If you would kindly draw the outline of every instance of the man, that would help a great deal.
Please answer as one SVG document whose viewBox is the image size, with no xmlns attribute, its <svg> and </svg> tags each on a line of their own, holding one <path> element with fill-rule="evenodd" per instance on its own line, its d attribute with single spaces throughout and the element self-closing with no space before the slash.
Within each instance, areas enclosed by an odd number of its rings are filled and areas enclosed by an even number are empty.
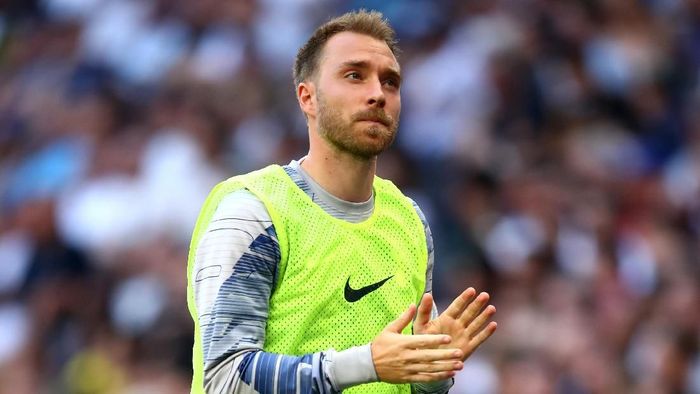
<svg viewBox="0 0 700 394">
<path fill-rule="evenodd" d="M 467 288 L 439 317 L 431 296 L 432 236 L 421 210 L 391 183 L 375 176 L 377 156 L 391 145 L 398 126 L 401 77 L 393 31 L 379 13 L 362 11 L 343 15 L 319 27 L 297 55 L 294 71 L 297 100 L 307 120 L 310 143 L 309 155 L 286 166 L 272 166 L 222 182 L 211 193 L 200 214 L 191 243 L 188 274 L 188 304 L 195 323 L 193 393 L 319 393 L 344 391 L 366 393 L 448 392 L 455 372 L 463 367 L 463 361 L 496 330 L 494 306 L 486 306 L 489 296 Z"/>
</svg>

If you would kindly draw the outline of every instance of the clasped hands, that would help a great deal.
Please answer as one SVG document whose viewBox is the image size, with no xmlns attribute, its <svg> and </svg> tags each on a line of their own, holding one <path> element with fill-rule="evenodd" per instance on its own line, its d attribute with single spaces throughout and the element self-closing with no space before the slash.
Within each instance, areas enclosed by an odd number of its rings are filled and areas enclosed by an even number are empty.
<svg viewBox="0 0 700 394">
<path fill-rule="evenodd" d="M 475 289 L 468 288 L 454 300 L 446 310 L 435 319 L 430 320 L 433 302 L 432 294 L 424 294 L 419 306 L 412 305 L 394 321 L 388 324 L 385 328 L 371 343 L 371 351 L 376 372 L 380 381 L 391 383 L 405 383 L 428 382 L 447 379 L 463 368 L 463 362 L 487 339 L 493 334 L 497 326 L 496 321 L 489 321 L 497 309 L 492 305 L 486 306 L 490 294 L 483 292 L 477 295 Z M 415 318 L 412 335 L 401 335 L 402 330 Z"/>
</svg>

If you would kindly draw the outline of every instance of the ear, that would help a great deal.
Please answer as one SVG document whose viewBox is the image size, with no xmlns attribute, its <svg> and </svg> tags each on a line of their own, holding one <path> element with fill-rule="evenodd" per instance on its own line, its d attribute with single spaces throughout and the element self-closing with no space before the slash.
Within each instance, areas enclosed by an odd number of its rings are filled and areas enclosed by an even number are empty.
<svg viewBox="0 0 700 394">
<path fill-rule="evenodd" d="M 315 85 L 311 82 L 301 82 L 297 87 L 296 92 L 298 101 L 301 109 L 307 118 L 316 118 L 316 96 Z"/>
</svg>

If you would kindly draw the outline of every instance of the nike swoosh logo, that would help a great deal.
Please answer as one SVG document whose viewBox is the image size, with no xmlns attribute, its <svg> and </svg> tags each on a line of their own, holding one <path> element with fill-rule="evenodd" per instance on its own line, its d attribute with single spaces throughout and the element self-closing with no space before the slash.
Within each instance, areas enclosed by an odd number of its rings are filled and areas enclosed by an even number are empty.
<svg viewBox="0 0 700 394">
<path fill-rule="evenodd" d="M 355 289 L 351 288 L 349 283 L 350 279 L 349 276 L 345 286 L 344 292 L 344 296 L 347 302 L 355 302 L 359 300 L 368 294 L 380 288 L 382 285 L 393 277 L 392 275 L 376 283 L 363 287 L 359 289 Z"/>
</svg>

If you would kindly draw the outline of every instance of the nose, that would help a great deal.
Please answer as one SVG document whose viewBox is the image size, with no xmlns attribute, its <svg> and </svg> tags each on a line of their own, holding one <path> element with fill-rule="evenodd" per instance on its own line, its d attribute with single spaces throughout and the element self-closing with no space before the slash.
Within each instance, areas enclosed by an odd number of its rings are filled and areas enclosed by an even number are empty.
<svg viewBox="0 0 700 394">
<path fill-rule="evenodd" d="M 369 96 L 367 100 L 368 105 L 372 107 L 384 108 L 386 103 L 386 98 L 383 91 L 381 81 L 377 80 L 370 84 Z"/>
</svg>

